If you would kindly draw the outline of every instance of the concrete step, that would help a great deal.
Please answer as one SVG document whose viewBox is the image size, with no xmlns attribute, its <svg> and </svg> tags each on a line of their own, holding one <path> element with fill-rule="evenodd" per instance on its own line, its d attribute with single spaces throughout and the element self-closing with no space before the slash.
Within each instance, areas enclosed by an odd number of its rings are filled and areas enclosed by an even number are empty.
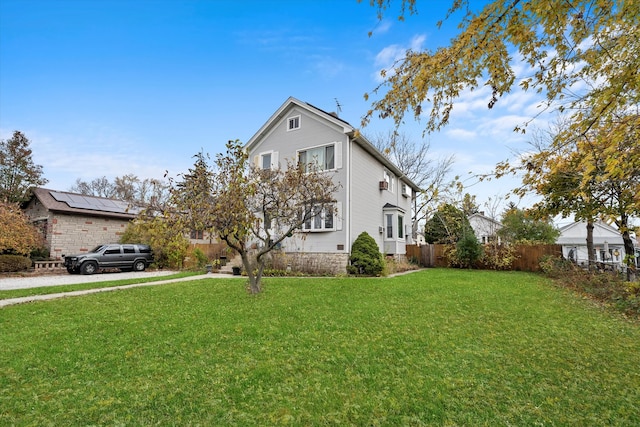
<svg viewBox="0 0 640 427">
<path fill-rule="evenodd" d="M 233 272 L 232 268 L 235 266 L 242 266 L 242 260 L 240 256 L 241 255 L 236 255 L 231 258 L 227 260 L 227 262 L 225 266 L 221 266 L 219 273 L 233 274 Z"/>
</svg>

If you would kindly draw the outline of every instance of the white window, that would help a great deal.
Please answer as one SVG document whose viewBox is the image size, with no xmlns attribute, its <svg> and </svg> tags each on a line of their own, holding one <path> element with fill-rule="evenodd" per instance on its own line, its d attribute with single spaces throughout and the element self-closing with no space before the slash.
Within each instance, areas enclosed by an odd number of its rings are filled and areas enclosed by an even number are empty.
<svg viewBox="0 0 640 427">
<path fill-rule="evenodd" d="M 395 180 L 395 176 L 386 170 L 384 170 L 383 176 L 383 180 L 387 182 L 387 190 L 393 192 L 394 190 Z"/>
<path fill-rule="evenodd" d="M 276 169 L 278 166 L 278 151 L 267 151 L 254 156 L 254 165 L 256 168 L 268 170 L 269 169 Z"/>
<path fill-rule="evenodd" d="M 303 231 L 317 232 L 328 231 L 333 231 L 341 229 L 338 213 L 338 207 L 339 203 L 326 205 L 324 207 L 316 206 L 308 207 L 305 213 L 306 219 L 302 226 Z"/>
<path fill-rule="evenodd" d="M 401 241 L 406 239 L 406 235 L 411 235 L 411 226 L 404 223 L 405 213 L 402 209 L 393 206 L 389 206 L 384 209 L 383 219 L 384 227 L 384 240 L 388 241 L 395 240 Z"/>
<path fill-rule="evenodd" d="M 310 148 L 304 150 L 298 151 L 298 164 L 306 171 L 313 169 L 321 171 L 326 170 L 333 170 L 341 168 L 341 143 L 336 142 L 326 145 Z"/>
<path fill-rule="evenodd" d="M 264 169 L 271 169 L 271 153 L 266 153 L 261 156 L 261 168 Z"/>
<path fill-rule="evenodd" d="M 393 214 L 386 214 L 386 237 L 389 239 L 393 238 Z"/>
<path fill-rule="evenodd" d="M 296 130 L 300 128 L 301 117 L 299 114 L 298 116 L 290 117 L 288 120 L 287 130 L 289 131 Z"/>
</svg>

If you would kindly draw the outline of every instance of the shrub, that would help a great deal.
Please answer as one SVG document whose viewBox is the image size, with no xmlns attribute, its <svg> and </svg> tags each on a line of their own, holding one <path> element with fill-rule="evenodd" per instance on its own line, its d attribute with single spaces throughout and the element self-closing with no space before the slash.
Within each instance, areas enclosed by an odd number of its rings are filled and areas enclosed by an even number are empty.
<svg viewBox="0 0 640 427">
<path fill-rule="evenodd" d="M 417 270 L 420 268 L 416 259 L 414 258 L 407 261 L 403 260 L 398 260 L 392 257 L 386 257 L 385 262 L 385 270 L 384 268 L 385 275 L 394 274 L 408 271 Z"/>
<path fill-rule="evenodd" d="M 514 262 L 518 257 L 515 246 L 507 244 L 500 245 L 493 242 L 484 245 L 482 256 L 480 260 L 484 268 L 495 270 L 509 270 Z"/>
<path fill-rule="evenodd" d="M 456 244 L 456 260 L 459 266 L 463 268 L 473 268 L 482 255 L 482 246 L 478 241 L 475 235 L 472 231 L 467 231 Z"/>
<path fill-rule="evenodd" d="M 362 232 L 356 239 L 352 246 L 350 260 L 350 265 L 347 266 L 347 271 L 351 274 L 374 276 L 380 275 L 383 271 L 385 266 L 383 257 L 379 250 L 378 246 L 374 239 L 366 232 Z"/>
<path fill-rule="evenodd" d="M 614 272 L 589 271 L 578 267 L 572 262 L 558 257 L 544 256 L 540 263 L 541 270 L 549 277 L 554 279 L 558 285 L 574 290 L 604 305 L 612 307 L 626 315 L 636 317 L 640 316 L 640 283 L 625 282 L 621 274 Z"/>
<path fill-rule="evenodd" d="M 136 220 L 129 223 L 123 235 L 120 240 L 120 243 L 140 243 L 149 244 L 154 252 L 155 264 L 159 267 L 165 267 L 175 269 L 181 269 L 189 246 L 189 241 L 180 230 L 174 227 L 163 218 L 159 217 L 147 218 L 141 217 Z"/>
<path fill-rule="evenodd" d="M 32 261 L 28 258 L 24 256 L 18 255 L 0 255 L 0 272 L 12 272 L 23 271 L 29 269 L 32 265 Z"/>
<path fill-rule="evenodd" d="M 50 252 L 49 249 L 44 246 L 41 246 L 31 251 L 30 256 L 31 259 L 40 261 L 43 260 L 48 260 L 50 256 Z"/>
<path fill-rule="evenodd" d="M 22 255 L 27 255 L 34 249 L 42 245 L 42 238 L 39 234 L 36 228 L 21 209 L 18 204 L 0 202 L 0 253 L 6 253 Z"/>
</svg>

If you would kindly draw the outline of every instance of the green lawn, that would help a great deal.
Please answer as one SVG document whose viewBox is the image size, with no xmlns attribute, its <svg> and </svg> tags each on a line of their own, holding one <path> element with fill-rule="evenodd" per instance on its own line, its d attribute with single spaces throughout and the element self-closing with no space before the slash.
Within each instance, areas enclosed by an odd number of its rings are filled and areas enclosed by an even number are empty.
<svg viewBox="0 0 640 427">
<path fill-rule="evenodd" d="M 204 274 L 203 272 L 184 271 L 183 272 L 162 276 L 143 277 L 130 279 L 124 279 L 118 280 L 113 276 L 114 280 L 99 282 L 93 282 L 68 285 L 39 287 L 35 288 L 30 288 L 7 290 L 0 290 L 0 299 L 5 299 L 39 295 L 45 295 L 64 292 L 68 292 L 84 290 L 122 286 L 132 284 L 147 283 L 187 277 Z"/>
<path fill-rule="evenodd" d="M 550 284 L 540 276 L 523 273 L 432 269 L 394 278 L 266 279 L 264 295 L 249 297 L 240 281 L 229 279 L 207 279 L 0 308 L 0 425 L 190 425 L 217 426 L 286 425 L 461 425 L 640 426 L 640 327 Z"/>
</svg>

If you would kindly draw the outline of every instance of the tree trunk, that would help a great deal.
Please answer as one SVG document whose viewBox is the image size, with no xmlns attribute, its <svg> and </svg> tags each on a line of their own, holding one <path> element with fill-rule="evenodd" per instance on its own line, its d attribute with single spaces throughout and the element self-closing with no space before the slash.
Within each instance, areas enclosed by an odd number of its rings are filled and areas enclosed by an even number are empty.
<svg viewBox="0 0 640 427">
<path fill-rule="evenodd" d="M 628 216 L 623 214 L 619 223 L 617 224 L 619 229 L 620 230 L 624 245 L 625 255 L 624 263 L 627 268 L 627 281 L 635 281 L 636 277 L 635 253 L 635 249 L 629 232 L 628 223 Z"/>
<path fill-rule="evenodd" d="M 254 264 L 251 261 L 251 257 L 248 252 L 244 251 L 239 254 L 242 259 L 242 263 L 249 279 L 249 292 L 254 295 L 262 292 L 262 272 L 265 267 L 261 265 L 256 269 Z"/>
<path fill-rule="evenodd" d="M 260 276 L 255 274 L 253 266 L 250 259 L 249 255 L 246 251 L 242 251 L 240 255 L 246 272 L 249 280 L 249 292 L 252 294 L 257 294 L 261 292 L 261 280 Z"/>
<path fill-rule="evenodd" d="M 593 235 L 594 225 L 592 220 L 587 221 L 587 236 L 586 240 L 588 256 L 588 269 L 591 270 L 595 268 L 595 255 L 593 239 Z"/>
</svg>

